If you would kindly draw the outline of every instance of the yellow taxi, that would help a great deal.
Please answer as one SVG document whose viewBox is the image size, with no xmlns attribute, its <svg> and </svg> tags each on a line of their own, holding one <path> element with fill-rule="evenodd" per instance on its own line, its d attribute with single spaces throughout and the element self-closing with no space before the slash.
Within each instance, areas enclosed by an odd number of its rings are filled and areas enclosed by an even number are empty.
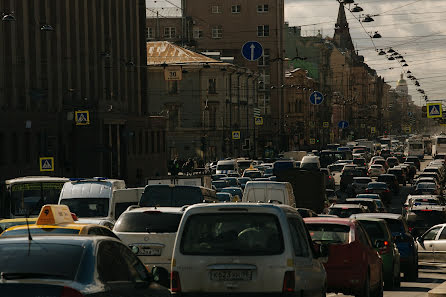
<svg viewBox="0 0 446 297">
<path fill-rule="evenodd" d="M 37 218 L 27 218 L 29 219 L 23 218 L 16 218 L 14 219 L 4 219 L 0 220 L 0 233 L 7 229 L 15 226 L 26 225 L 28 220 L 28 224 L 33 224 L 36 222 Z"/>
<path fill-rule="evenodd" d="M 0 238 L 15 236 L 42 235 L 98 235 L 107 236 L 115 238 L 119 238 L 109 229 L 101 225 L 77 223 L 75 222 L 68 206 L 64 205 L 44 205 L 42 208 L 38 217 L 33 224 L 26 224 L 26 220 L 22 225 L 15 226 L 7 229 L 0 234 Z"/>
</svg>

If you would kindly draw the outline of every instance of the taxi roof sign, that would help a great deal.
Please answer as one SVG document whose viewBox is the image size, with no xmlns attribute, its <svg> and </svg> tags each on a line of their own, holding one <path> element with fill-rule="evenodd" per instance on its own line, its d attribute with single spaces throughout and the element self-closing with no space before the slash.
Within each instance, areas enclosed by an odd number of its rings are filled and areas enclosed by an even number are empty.
<svg viewBox="0 0 446 297">
<path fill-rule="evenodd" d="M 52 205 L 48 204 L 43 206 L 36 222 L 36 225 L 52 225 L 63 224 L 74 223 L 73 216 L 72 218 L 71 212 L 68 206 L 64 205 Z"/>
</svg>

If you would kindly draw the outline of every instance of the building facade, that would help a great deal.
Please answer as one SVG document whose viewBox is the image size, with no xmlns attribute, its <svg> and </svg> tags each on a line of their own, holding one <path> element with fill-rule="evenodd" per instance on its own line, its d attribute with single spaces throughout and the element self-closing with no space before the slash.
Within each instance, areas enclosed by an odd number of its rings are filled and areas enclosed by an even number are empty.
<svg viewBox="0 0 446 297">
<path fill-rule="evenodd" d="M 165 174 L 167 164 L 164 149 L 158 150 L 151 163 L 151 154 L 139 149 L 140 143 L 153 141 L 163 147 L 162 136 L 165 131 L 163 120 L 150 118 L 145 85 L 146 75 L 146 29 L 145 1 L 63 0 L 54 1 L 36 0 L 0 0 L 0 12 L 13 15 L 13 20 L 0 22 L 0 38 L 3 42 L 0 46 L 0 148 L 1 152 L 0 179 L 26 175 L 40 175 L 39 157 L 54 157 L 54 171 L 45 174 L 72 177 L 105 176 L 126 179 L 129 184 L 138 184 L 144 177 L 154 174 Z M 89 125 L 76 125 L 75 111 L 89 111 Z M 154 172 L 153 167 L 158 167 L 160 172 Z M 132 144 L 137 142 L 135 151 Z"/>
<path fill-rule="evenodd" d="M 165 41 L 147 42 L 147 56 L 148 70 L 147 83 L 149 91 L 149 108 L 153 114 L 159 114 L 167 117 L 168 121 L 167 144 L 170 158 L 197 158 L 209 161 L 231 156 L 254 156 L 256 148 L 254 144 L 257 130 L 254 124 L 253 109 L 257 102 L 257 92 L 258 76 L 248 69 L 210 58 Z M 239 132 L 239 139 L 232 137 L 235 131 Z"/>
</svg>

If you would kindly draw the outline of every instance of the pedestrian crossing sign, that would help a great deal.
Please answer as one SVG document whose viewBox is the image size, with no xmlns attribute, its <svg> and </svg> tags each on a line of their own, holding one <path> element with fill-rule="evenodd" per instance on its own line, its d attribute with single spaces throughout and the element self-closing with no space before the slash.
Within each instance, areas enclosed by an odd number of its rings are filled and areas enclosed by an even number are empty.
<svg viewBox="0 0 446 297">
<path fill-rule="evenodd" d="M 263 125 L 263 117 L 255 117 L 255 125 Z"/>
<path fill-rule="evenodd" d="M 89 111 L 75 111 L 75 115 L 76 125 L 88 125 L 90 124 Z"/>
<path fill-rule="evenodd" d="M 232 139 L 235 140 L 240 140 L 240 131 L 232 131 Z"/>
<path fill-rule="evenodd" d="M 442 104 L 440 103 L 427 103 L 427 117 L 430 118 L 442 118 Z"/>
<path fill-rule="evenodd" d="M 41 157 L 40 159 L 39 157 L 40 171 L 43 172 L 50 171 L 54 171 L 54 158 L 52 157 Z"/>
</svg>

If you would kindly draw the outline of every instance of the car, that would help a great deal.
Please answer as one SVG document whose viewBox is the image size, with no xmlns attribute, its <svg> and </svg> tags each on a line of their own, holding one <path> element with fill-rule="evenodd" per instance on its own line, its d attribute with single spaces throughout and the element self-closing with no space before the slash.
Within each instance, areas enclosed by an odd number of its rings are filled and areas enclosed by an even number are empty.
<svg viewBox="0 0 446 297">
<path fill-rule="evenodd" d="M 392 289 L 400 287 L 401 283 L 400 274 L 400 254 L 394 241 L 389 227 L 385 220 L 372 218 L 361 218 L 357 219 L 367 232 L 375 249 L 377 250 L 381 257 L 383 262 L 383 274 L 385 287 Z"/>
<path fill-rule="evenodd" d="M 426 182 L 421 182 L 417 184 L 415 190 L 415 195 L 439 195 L 441 194 L 438 188 L 436 183 Z"/>
<path fill-rule="evenodd" d="M 251 178 L 247 177 L 240 177 L 236 180 L 238 180 L 238 184 L 239 183 L 241 188 L 244 189 L 245 186 L 247 182 L 252 180 Z"/>
<path fill-rule="evenodd" d="M 373 163 L 374 165 L 374 161 L 378 159 L 386 160 L 382 157 L 380 156 L 373 156 L 370 161 L 369 164 L 370 167 Z"/>
<path fill-rule="evenodd" d="M 222 190 L 224 188 L 229 186 L 227 181 L 223 179 L 219 179 L 221 180 L 216 180 L 212 181 L 212 187 L 218 192 Z"/>
<path fill-rule="evenodd" d="M 326 196 L 330 204 L 335 203 L 338 201 L 337 192 L 335 190 L 331 189 L 326 189 Z"/>
<path fill-rule="evenodd" d="M 369 176 L 372 177 L 376 177 L 382 174 L 385 174 L 386 172 L 386 171 L 382 165 L 378 164 L 372 164 L 369 169 L 368 172 Z"/>
<path fill-rule="evenodd" d="M 411 180 L 410 175 L 410 166 L 411 165 L 407 164 L 402 163 L 397 166 L 395 166 L 395 168 L 399 168 L 403 169 L 403 170 L 405 174 L 405 176 L 406 182 Z"/>
<path fill-rule="evenodd" d="M 409 166 L 409 173 L 408 177 L 410 181 L 411 180 L 415 177 L 417 170 L 417 168 L 414 162 L 411 162 L 407 161 L 403 163 Z"/>
<path fill-rule="evenodd" d="M 326 246 L 329 251 L 327 260 L 324 264 L 327 274 L 327 290 L 330 292 L 359 296 L 382 296 L 383 284 L 383 263 L 378 253 L 374 248 L 367 233 L 358 221 L 342 218 L 317 217 L 315 218 L 305 218 L 304 220 L 311 237 L 314 243 L 319 245 Z"/>
<path fill-rule="evenodd" d="M 243 173 L 242 177 L 247 177 L 253 179 L 257 178 L 261 178 L 263 176 L 261 171 L 256 169 L 246 169 Z"/>
<path fill-rule="evenodd" d="M 221 189 L 221 193 L 222 192 L 230 193 L 233 197 L 233 202 L 236 202 L 241 201 L 243 194 L 243 190 L 239 187 L 228 187 Z"/>
<path fill-rule="evenodd" d="M 373 182 L 369 183 L 366 190 L 364 191 L 368 194 L 379 194 L 381 198 L 382 201 L 386 204 L 390 204 L 392 199 L 392 194 L 388 186 L 385 182 Z"/>
<path fill-rule="evenodd" d="M 413 237 L 418 237 L 431 227 L 438 224 L 446 222 L 446 207 L 439 205 L 426 205 L 428 204 L 420 205 L 416 205 L 414 204 L 408 208 L 405 216 L 409 230 Z"/>
<path fill-rule="evenodd" d="M 405 162 L 406 158 L 406 157 L 403 152 L 395 152 L 394 154 L 394 158 L 395 156 L 398 160 L 398 161 L 400 164 Z"/>
<path fill-rule="evenodd" d="M 380 156 L 384 158 L 385 159 L 386 159 L 392 155 L 392 153 L 390 149 L 387 149 L 383 148 L 382 150 L 381 148 L 380 155 Z"/>
<path fill-rule="evenodd" d="M 54 235 L 64 235 L 68 234 L 75 235 L 99 235 L 106 236 L 118 239 L 118 238 L 109 228 L 102 225 L 83 223 L 77 223 L 75 222 L 68 206 L 64 205 L 43 205 L 35 224 L 28 224 L 20 225 L 8 228 L 0 234 L 0 238 L 3 239 L 9 237 L 27 236 Z"/>
<path fill-rule="evenodd" d="M 302 218 L 313 217 L 317 217 L 318 215 L 317 213 L 310 209 L 306 208 L 296 208 L 297 212 L 298 211 Z"/>
<path fill-rule="evenodd" d="M 114 238 L 102 236 L 57 236 L 43 235 L 30 238 L 26 237 L 11 237 L 0 240 L 0 269 L 2 273 L 2 282 L 0 282 L 0 290 L 3 296 L 71 296 L 75 297 L 88 296 L 155 297 L 166 297 L 170 296 L 169 290 L 154 282 L 143 263 L 132 252 L 126 245 Z"/>
<path fill-rule="evenodd" d="M 224 192 L 220 192 L 216 193 L 217 198 L 219 202 L 233 202 L 233 198 L 232 194 Z"/>
<path fill-rule="evenodd" d="M 437 166 L 430 165 L 425 168 L 424 168 L 423 172 L 432 172 L 437 174 L 439 178 L 440 182 L 444 181 L 445 173 L 443 168 L 438 166 Z"/>
<path fill-rule="evenodd" d="M 394 157 L 388 157 L 386 160 L 386 161 L 389 166 L 389 168 L 393 168 L 393 167 L 398 165 L 399 163 L 398 158 Z"/>
<path fill-rule="evenodd" d="M 296 168 L 296 162 L 293 160 L 289 160 L 283 159 L 285 160 L 277 160 L 277 161 L 273 163 L 273 175 L 277 175 L 278 172 L 291 168 Z"/>
<path fill-rule="evenodd" d="M 386 183 L 389 187 L 389 188 L 394 194 L 398 194 L 400 190 L 400 186 L 397 177 L 393 174 L 383 174 L 379 176 L 378 177 L 376 181 L 378 182 L 382 182 Z"/>
<path fill-rule="evenodd" d="M 413 162 L 415 165 L 418 171 L 421 167 L 421 163 L 419 158 L 415 156 L 409 156 L 406 158 L 406 162 Z"/>
<path fill-rule="evenodd" d="M 150 272 L 156 266 L 160 279 L 159 283 L 167 287 L 169 286 L 169 279 L 172 253 L 178 227 L 184 212 L 187 207 L 139 207 L 135 206 L 128 209 L 120 216 L 114 227 L 113 231 L 121 240 L 125 244 L 135 253 Z"/>
<path fill-rule="evenodd" d="M 7 229 L 12 227 L 17 226 L 29 224 L 35 224 L 37 218 L 16 218 L 12 219 L 4 219 L 0 220 L 0 234 Z"/>
<path fill-rule="evenodd" d="M 434 172 L 422 172 L 418 174 L 418 178 L 425 177 L 430 177 L 434 178 L 437 182 L 437 183 L 441 185 L 442 183 L 442 182 L 438 174 Z"/>
<path fill-rule="evenodd" d="M 364 214 L 357 214 L 352 216 L 351 219 L 372 218 L 384 219 L 387 223 L 391 231 L 394 238 L 400 254 L 400 264 L 401 270 L 404 274 L 404 278 L 409 281 L 417 281 L 419 271 L 417 247 L 414 237 L 410 233 L 406 222 L 404 218 L 401 214 L 385 213 L 366 213 Z"/>
<path fill-rule="evenodd" d="M 387 171 L 389 167 L 389 166 L 386 160 L 385 159 L 381 159 L 381 158 L 379 159 L 375 159 L 372 164 L 374 165 L 377 164 L 382 165 L 385 170 Z"/>
<path fill-rule="evenodd" d="M 343 204 L 338 203 L 338 204 L 331 205 L 328 209 L 328 214 L 337 216 L 341 218 L 347 218 L 351 216 L 352 214 L 363 213 L 367 212 L 366 208 L 359 204 L 353 204 L 341 203 Z"/>
<path fill-rule="evenodd" d="M 220 180 L 226 177 L 229 177 L 225 174 L 212 174 L 211 177 L 212 181 L 215 181 Z"/>
<path fill-rule="evenodd" d="M 354 164 L 358 166 L 366 166 L 366 162 L 365 158 L 361 157 L 362 158 L 354 158 L 353 160 L 353 164 Z"/>
<path fill-rule="evenodd" d="M 233 187 L 233 186 L 237 187 L 239 186 L 238 179 L 239 178 L 233 177 L 225 177 L 221 179 L 225 181 L 226 181 L 229 187 Z"/>
<path fill-rule="evenodd" d="M 364 193 L 367 188 L 368 184 L 368 183 L 372 182 L 372 179 L 369 177 L 355 177 L 354 176 L 353 181 L 350 187 L 350 191 L 352 195 L 353 196 L 357 194 Z"/>
<path fill-rule="evenodd" d="M 347 198 L 345 201 L 345 203 L 352 204 L 359 204 L 365 207 L 367 207 L 367 211 L 370 212 L 375 213 L 373 212 L 378 212 L 378 205 L 374 199 L 360 198 Z"/>
<path fill-rule="evenodd" d="M 340 184 L 340 190 L 343 191 L 347 191 L 350 184 L 351 185 L 352 184 L 354 177 L 364 177 L 366 176 L 362 170 L 357 170 L 356 167 L 356 165 L 354 169 L 347 169 L 347 164 L 344 168 L 343 172 L 341 173 Z"/>
<path fill-rule="evenodd" d="M 446 224 L 444 223 L 433 226 L 423 234 L 417 238 L 418 256 L 419 260 L 423 262 L 428 262 L 445 263 L 446 259 Z"/>
<path fill-rule="evenodd" d="M 211 295 L 222 296 L 259 296 L 266 292 L 272 295 L 304 295 L 325 296 L 327 283 L 325 270 L 319 258 L 323 255 L 313 246 L 300 214 L 291 206 L 267 203 L 213 203 L 194 205 L 186 209 L 178 231 L 174 249 L 172 262 L 171 293 L 189 296 L 207 296 Z"/>
<path fill-rule="evenodd" d="M 405 171 L 401 168 L 395 167 L 391 168 L 387 171 L 388 174 L 392 174 L 396 176 L 398 183 L 404 185 L 402 186 L 406 186 L 407 182 Z"/>
<path fill-rule="evenodd" d="M 381 199 L 380 195 L 379 194 L 375 194 L 368 193 L 364 194 L 360 194 L 356 195 L 356 198 L 363 198 L 376 200 L 375 201 L 378 207 L 377 210 L 377 212 L 386 212 L 386 208 L 384 204 Z"/>
<path fill-rule="evenodd" d="M 335 189 L 335 180 L 332 174 L 331 173 L 330 169 L 326 168 L 320 168 L 320 171 L 324 174 L 325 178 L 325 187 L 328 189 Z"/>
<path fill-rule="evenodd" d="M 408 195 L 406 200 L 404 204 L 403 205 L 403 213 L 405 214 L 412 206 L 425 205 L 445 205 L 444 197 L 442 200 L 441 198 L 435 195 Z"/>
</svg>

